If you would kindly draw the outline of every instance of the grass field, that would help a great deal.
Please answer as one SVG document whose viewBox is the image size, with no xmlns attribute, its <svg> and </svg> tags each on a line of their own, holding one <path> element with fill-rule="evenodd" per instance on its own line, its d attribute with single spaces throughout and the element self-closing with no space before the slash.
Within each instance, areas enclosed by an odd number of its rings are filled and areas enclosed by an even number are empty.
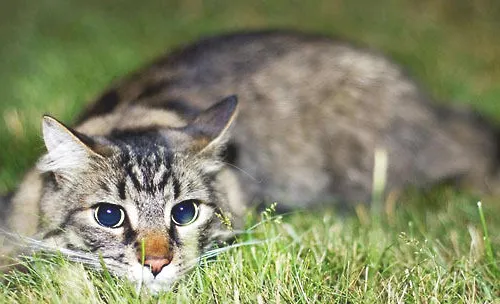
<svg viewBox="0 0 500 304">
<path fill-rule="evenodd" d="M 95 0 L 10 1 L 3 2 L 0 12 L 0 159 L 0 194 L 12 190 L 25 171 L 43 150 L 39 130 L 41 114 L 50 113 L 69 123 L 85 104 L 114 80 L 176 45 L 187 42 L 204 35 L 249 28 L 294 28 L 344 37 L 383 51 L 400 63 L 441 103 L 468 103 L 493 121 L 500 122 L 500 2 L 493 0 L 426 0 L 416 1 L 390 0 L 230 1 L 120 1 L 118 5 Z M 15 273 L 0 284 L 0 303 L 22 302 L 79 303 L 151 303 L 175 301 L 187 303 L 494 303 L 500 304 L 500 197 L 479 197 L 444 187 L 431 192 L 410 191 L 395 201 L 383 201 L 380 215 L 359 207 L 351 216 L 333 211 L 290 214 L 281 219 L 256 216 L 252 222 L 264 221 L 239 241 L 266 240 L 262 244 L 231 249 L 191 273 L 171 291 L 155 297 L 136 292 L 132 286 L 102 273 L 89 272 L 60 258 L 30 263 L 32 270 L 27 274 Z M 480 198 L 483 202 L 484 221 L 482 223 L 477 203 Z"/>
</svg>

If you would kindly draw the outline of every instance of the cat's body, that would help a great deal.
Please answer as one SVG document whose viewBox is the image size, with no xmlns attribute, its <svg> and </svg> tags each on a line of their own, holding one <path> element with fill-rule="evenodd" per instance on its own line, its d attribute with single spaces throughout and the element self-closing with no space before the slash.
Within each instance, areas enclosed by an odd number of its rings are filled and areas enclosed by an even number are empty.
<svg viewBox="0 0 500 304">
<path fill-rule="evenodd" d="M 415 84 L 393 63 L 382 56 L 348 44 L 321 37 L 281 32 L 266 32 L 229 35 L 204 40 L 173 53 L 112 87 L 80 117 L 73 133 L 49 118 L 44 119 L 44 137 L 49 153 L 27 177 L 12 200 L 9 229 L 30 235 L 36 233 L 58 246 L 80 251 L 102 252 L 116 274 L 127 274 L 135 280 L 143 269 L 136 257 L 139 239 L 146 240 L 146 259 L 156 257 L 149 265 L 162 271 L 154 280 L 150 273 L 145 281 L 156 290 L 174 280 L 189 260 L 196 259 L 211 243 L 226 233 L 215 213 L 227 214 L 237 223 L 249 205 L 263 200 L 275 201 L 285 206 L 303 207 L 335 200 L 343 202 L 368 202 L 370 198 L 375 149 L 380 148 L 388 152 L 388 188 L 399 189 L 409 184 L 423 186 L 460 176 L 476 187 L 484 189 L 497 164 L 497 140 L 495 132 L 472 115 L 453 110 L 443 111 L 431 104 Z M 127 218 L 120 228 L 102 227 L 94 222 L 99 201 L 123 206 Z M 198 219 L 186 226 L 171 224 L 170 211 L 178 202 L 196 200 Z M 233 94 L 238 95 L 238 112 L 235 98 L 228 98 L 212 107 L 215 103 Z"/>
</svg>

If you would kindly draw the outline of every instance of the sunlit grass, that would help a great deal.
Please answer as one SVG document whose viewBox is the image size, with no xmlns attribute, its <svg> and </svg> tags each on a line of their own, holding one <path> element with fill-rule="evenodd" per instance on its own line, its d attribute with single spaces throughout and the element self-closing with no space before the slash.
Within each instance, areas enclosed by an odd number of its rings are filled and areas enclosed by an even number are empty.
<svg viewBox="0 0 500 304">
<path fill-rule="evenodd" d="M 203 303 L 438 303 L 490 303 L 500 297 L 499 255 L 496 251 L 490 255 L 486 242 L 491 244 L 492 251 L 500 245 L 499 237 L 483 239 L 483 225 L 475 202 L 463 198 L 461 205 L 454 205 L 447 195 L 443 193 L 440 210 L 418 211 L 411 207 L 398 207 L 391 222 L 374 217 L 369 224 L 362 224 L 357 217 L 343 217 L 333 212 L 306 214 L 300 212 L 281 218 L 268 215 L 249 233 L 238 240 L 239 244 L 252 240 L 263 240 L 259 244 L 233 248 L 203 263 L 167 292 L 152 296 L 145 290 L 137 291 L 132 284 L 102 273 L 86 270 L 81 265 L 68 262 L 59 256 L 28 263 L 29 273 L 11 273 L 0 286 L 1 302 L 27 302 L 96 303 L 155 303 L 160 302 Z M 484 208 L 485 223 L 490 231 L 499 231 L 498 222 L 491 222 L 493 214 L 500 211 L 497 205 Z M 456 219 L 468 218 L 462 222 Z"/>
</svg>

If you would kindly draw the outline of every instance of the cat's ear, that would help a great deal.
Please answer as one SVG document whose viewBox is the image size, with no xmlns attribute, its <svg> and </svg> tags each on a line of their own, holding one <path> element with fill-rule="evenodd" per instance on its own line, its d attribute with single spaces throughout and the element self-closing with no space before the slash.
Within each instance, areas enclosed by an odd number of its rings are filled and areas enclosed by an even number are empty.
<svg viewBox="0 0 500 304">
<path fill-rule="evenodd" d="M 191 136 L 192 140 L 190 146 L 190 150 L 195 152 L 198 154 L 216 154 L 222 150 L 229 139 L 229 130 L 237 116 L 238 110 L 238 101 L 236 96 L 232 95 L 225 98 L 199 114 L 198 114 L 196 118 L 183 129 Z"/>
<path fill-rule="evenodd" d="M 41 158 L 37 165 L 38 169 L 43 172 L 53 172 L 64 175 L 86 168 L 89 162 L 93 158 L 103 158 L 104 156 L 96 151 L 96 144 L 92 139 L 74 131 L 64 125 L 55 119 L 49 116 L 44 116 L 42 125 L 43 137 L 44 142 L 47 149 L 47 154 Z"/>
</svg>

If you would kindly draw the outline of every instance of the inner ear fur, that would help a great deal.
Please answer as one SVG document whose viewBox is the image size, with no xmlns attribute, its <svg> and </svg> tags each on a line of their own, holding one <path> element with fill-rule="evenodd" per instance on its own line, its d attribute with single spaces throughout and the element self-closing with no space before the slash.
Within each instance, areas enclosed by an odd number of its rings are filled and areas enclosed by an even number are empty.
<svg viewBox="0 0 500 304">
<path fill-rule="evenodd" d="M 114 152 L 111 146 L 103 143 L 71 128 L 67 126 L 55 118 L 49 115 L 43 115 L 43 134 L 46 147 L 48 151 L 53 147 L 53 143 L 48 142 L 51 135 L 59 136 L 59 141 L 63 140 L 62 136 L 67 135 L 66 139 L 71 139 L 75 144 L 79 144 L 83 148 L 91 155 L 98 157 L 106 157 L 110 156 Z M 55 132 L 53 131 L 58 130 Z"/>
<path fill-rule="evenodd" d="M 77 169 L 83 168 L 87 166 L 88 162 L 91 158 L 103 158 L 110 155 L 112 149 L 98 142 L 92 138 L 69 128 L 51 116 L 45 115 L 43 119 L 42 129 L 44 142 L 48 153 L 38 161 L 38 168 L 43 172 L 56 172 L 64 175 Z"/>
<path fill-rule="evenodd" d="M 238 101 L 236 95 L 232 95 L 225 98 L 199 114 L 196 118 L 183 128 L 183 131 L 189 135 L 192 139 L 189 149 L 197 154 L 208 153 L 217 153 L 223 148 L 229 139 L 230 136 L 229 131 L 237 116 L 238 110 Z"/>
</svg>

